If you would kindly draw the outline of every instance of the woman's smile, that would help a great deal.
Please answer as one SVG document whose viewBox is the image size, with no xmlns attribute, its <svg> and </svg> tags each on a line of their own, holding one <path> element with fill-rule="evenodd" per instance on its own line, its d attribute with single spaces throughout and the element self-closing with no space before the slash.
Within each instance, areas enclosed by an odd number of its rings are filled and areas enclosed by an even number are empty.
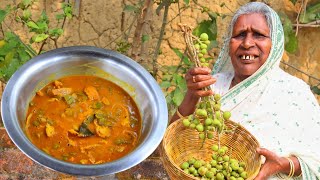
<svg viewBox="0 0 320 180">
<path fill-rule="evenodd" d="M 259 56 L 256 55 L 252 53 L 244 53 L 238 56 L 239 61 L 240 61 L 244 64 L 249 64 L 253 63 L 258 60 Z"/>
</svg>

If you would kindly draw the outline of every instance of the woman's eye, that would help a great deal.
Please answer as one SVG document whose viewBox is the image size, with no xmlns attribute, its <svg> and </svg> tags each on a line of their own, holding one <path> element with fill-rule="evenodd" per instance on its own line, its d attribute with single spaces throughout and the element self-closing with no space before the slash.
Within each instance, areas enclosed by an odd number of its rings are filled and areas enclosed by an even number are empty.
<svg viewBox="0 0 320 180">
<path fill-rule="evenodd" d="M 265 35 L 258 33 L 254 33 L 255 38 L 256 37 L 260 37 L 258 38 L 263 37 L 267 37 Z"/>
<path fill-rule="evenodd" d="M 233 37 L 238 38 L 242 38 L 246 36 L 246 34 L 247 33 L 243 32 L 239 34 L 238 34 L 235 36 Z"/>
</svg>

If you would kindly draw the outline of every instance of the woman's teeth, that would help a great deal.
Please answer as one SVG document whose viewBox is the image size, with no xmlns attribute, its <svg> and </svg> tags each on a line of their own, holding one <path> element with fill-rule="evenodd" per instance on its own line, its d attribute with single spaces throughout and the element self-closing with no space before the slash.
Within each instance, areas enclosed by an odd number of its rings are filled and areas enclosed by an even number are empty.
<svg viewBox="0 0 320 180">
<path fill-rule="evenodd" d="M 252 55 L 242 55 L 241 58 L 243 60 L 253 60 L 254 58 L 254 56 Z"/>
</svg>

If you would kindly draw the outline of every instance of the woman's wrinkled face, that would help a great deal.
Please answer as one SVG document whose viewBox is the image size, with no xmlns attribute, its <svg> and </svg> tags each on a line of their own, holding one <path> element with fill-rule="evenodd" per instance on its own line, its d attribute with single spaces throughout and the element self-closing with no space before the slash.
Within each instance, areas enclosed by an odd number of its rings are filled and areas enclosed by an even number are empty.
<svg viewBox="0 0 320 180">
<path fill-rule="evenodd" d="M 235 75 L 242 78 L 246 78 L 251 75 L 259 69 L 264 63 L 269 55 L 272 43 L 271 44 L 270 31 L 265 16 L 261 14 L 257 13 L 247 14 L 239 16 L 234 26 L 229 46 L 230 50 L 229 53 L 235 71 Z"/>
</svg>

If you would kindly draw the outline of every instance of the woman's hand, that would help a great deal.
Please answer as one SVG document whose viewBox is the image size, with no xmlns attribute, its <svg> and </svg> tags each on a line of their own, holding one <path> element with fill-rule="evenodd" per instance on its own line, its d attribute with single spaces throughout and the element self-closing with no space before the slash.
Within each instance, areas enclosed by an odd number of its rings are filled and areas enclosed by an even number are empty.
<svg viewBox="0 0 320 180">
<path fill-rule="evenodd" d="M 211 73 L 211 69 L 207 68 L 203 68 L 197 67 L 195 68 L 191 68 L 187 73 L 185 76 L 187 87 L 188 89 L 184 98 L 178 109 L 177 109 L 182 116 L 187 116 L 191 114 L 195 111 L 196 105 L 200 97 L 208 96 L 213 94 L 212 90 L 207 91 L 202 89 L 202 88 L 207 87 L 215 83 L 217 81 L 212 77 Z M 180 118 L 176 112 L 171 119 L 171 123 L 178 119 Z"/>
<path fill-rule="evenodd" d="M 212 77 L 211 72 L 211 71 L 209 68 L 195 67 L 197 68 L 192 68 L 187 72 L 186 77 L 185 75 L 188 90 L 187 94 L 192 95 L 197 97 L 201 97 L 208 96 L 213 94 L 213 91 L 210 90 L 208 91 L 203 90 L 202 88 L 207 87 L 215 83 L 217 81 Z"/>
<path fill-rule="evenodd" d="M 286 158 L 282 157 L 280 157 L 274 153 L 264 148 L 258 148 L 257 151 L 260 155 L 263 155 L 266 159 L 265 163 L 262 166 L 259 173 L 256 177 L 255 180 L 263 180 L 267 179 L 271 176 L 278 173 L 282 172 L 286 173 L 288 169 L 289 170 L 290 170 L 290 166 L 289 162 Z"/>
</svg>

